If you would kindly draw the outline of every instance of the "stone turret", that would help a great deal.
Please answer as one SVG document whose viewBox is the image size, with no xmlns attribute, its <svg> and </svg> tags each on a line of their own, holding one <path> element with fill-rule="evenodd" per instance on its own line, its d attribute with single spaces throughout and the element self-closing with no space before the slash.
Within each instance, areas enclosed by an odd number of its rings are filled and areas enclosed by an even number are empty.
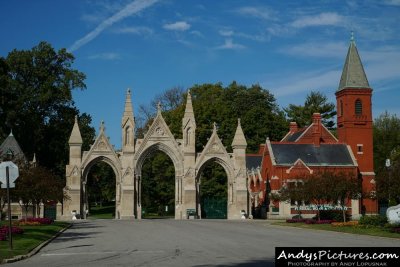
<svg viewBox="0 0 400 267">
<path fill-rule="evenodd" d="M 124 112 L 123 114 L 121 126 L 122 130 L 122 148 L 123 152 L 134 152 L 134 138 L 135 138 L 134 134 L 135 124 L 131 99 L 131 92 L 129 88 L 128 89 L 126 95 Z"/>
<path fill-rule="evenodd" d="M 78 123 L 78 119 L 75 115 L 75 120 L 73 128 L 69 139 L 70 153 L 69 164 L 72 165 L 80 165 L 81 163 L 81 148 L 83 143 Z"/>
<path fill-rule="evenodd" d="M 238 119 L 238 125 L 235 134 L 232 144 L 232 148 L 234 149 L 237 148 L 245 148 L 247 147 L 247 143 L 242 129 L 240 119 Z"/>
<path fill-rule="evenodd" d="M 62 219 L 66 220 L 71 218 L 71 212 L 81 210 L 80 199 L 81 201 L 81 161 L 82 163 L 81 155 L 82 139 L 81 134 L 79 128 L 78 119 L 76 115 L 74 124 L 69 140 L 70 153 L 69 154 L 69 163 L 66 167 L 66 186 L 64 189 L 69 198 L 70 199 L 64 200 L 63 215 Z"/>
<path fill-rule="evenodd" d="M 241 125 L 240 119 L 238 119 L 238 123 L 234 138 L 232 144 L 233 151 L 235 160 L 235 166 L 237 167 L 241 166 L 245 166 L 245 159 L 247 144 Z"/>
<path fill-rule="evenodd" d="M 184 116 L 182 120 L 183 145 L 183 151 L 185 159 L 185 166 L 189 166 L 194 165 L 195 161 L 195 138 L 196 124 L 193 110 L 191 94 L 189 89 L 187 94 L 187 98 Z"/>
</svg>

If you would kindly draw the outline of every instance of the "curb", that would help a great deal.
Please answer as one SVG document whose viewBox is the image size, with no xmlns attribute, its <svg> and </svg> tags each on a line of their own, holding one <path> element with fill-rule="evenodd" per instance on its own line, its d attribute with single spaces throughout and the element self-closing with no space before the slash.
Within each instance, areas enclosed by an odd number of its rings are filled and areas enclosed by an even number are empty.
<svg viewBox="0 0 400 267">
<path fill-rule="evenodd" d="M 45 241 L 33 249 L 27 254 L 23 255 L 18 255 L 12 258 L 8 259 L 4 259 L 0 264 L 11 263 L 15 262 L 31 257 L 36 254 L 44 247 L 51 242 L 56 238 L 62 233 L 66 230 L 70 228 L 73 224 L 71 222 L 69 225 L 62 229 L 54 235 L 49 239 Z"/>
</svg>

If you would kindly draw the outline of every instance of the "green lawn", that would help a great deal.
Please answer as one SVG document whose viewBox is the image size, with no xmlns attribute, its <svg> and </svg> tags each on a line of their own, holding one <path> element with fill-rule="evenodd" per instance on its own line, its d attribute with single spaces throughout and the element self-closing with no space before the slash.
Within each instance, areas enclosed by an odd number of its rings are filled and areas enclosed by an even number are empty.
<svg viewBox="0 0 400 267">
<path fill-rule="evenodd" d="M 36 247 L 45 241 L 49 239 L 61 230 L 69 225 L 69 223 L 63 222 L 56 222 L 50 225 L 30 226 L 20 226 L 24 231 L 24 233 L 19 235 L 13 235 L 13 249 L 11 252 L 9 249 L 9 241 L 0 241 L 0 263 L 5 259 L 11 258 L 18 255 L 24 255 L 28 253 Z M 0 224 L 6 224 L 2 222 Z"/>
<path fill-rule="evenodd" d="M 107 206 L 103 206 L 91 207 L 90 210 L 89 214 L 88 219 L 114 219 L 115 217 L 115 205 L 105 205 Z"/>
<path fill-rule="evenodd" d="M 275 222 L 271 224 L 273 225 L 286 226 L 318 230 L 323 230 L 348 233 L 354 234 L 367 235 L 385 237 L 396 238 L 400 238 L 400 233 L 392 233 L 387 229 L 383 227 L 375 227 L 371 226 L 367 227 L 363 226 L 333 226 L 329 224 L 313 224 L 297 223 Z"/>
</svg>

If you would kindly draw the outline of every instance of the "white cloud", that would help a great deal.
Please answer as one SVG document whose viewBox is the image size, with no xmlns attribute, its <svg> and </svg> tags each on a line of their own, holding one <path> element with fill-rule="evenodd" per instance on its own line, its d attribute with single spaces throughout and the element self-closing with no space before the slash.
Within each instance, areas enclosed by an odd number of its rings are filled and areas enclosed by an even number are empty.
<svg viewBox="0 0 400 267">
<path fill-rule="evenodd" d="M 191 25 L 184 21 L 179 21 L 177 22 L 163 25 L 163 28 L 167 30 L 176 31 L 185 31 L 189 29 L 190 29 Z"/>
<path fill-rule="evenodd" d="M 108 52 L 106 53 L 101 53 L 92 55 L 87 58 L 92 59 L 110 60 L 116 60 L 121 58 L 119 54 L 118 53 Z"/>
<path fill-rule="evenodd" d="M 190 33 L 195 36 L 202 38 L 204 38 L 204 36 L 200 31 L 194 30 L 195 31 L 191 31 Z"/>
<path fill-rule="evenodd" d="M 248 16 L 262 19 L 267 20 L 275 20 L 276 16 L 275 17 L 275 12 L 269 8 L 265 7 L 261 7 L 245 6 L 247 7 L 242 7 L 235 10 L 235 12 L 239 14 L 244 16 Z"/>
<path fill-rule="evenodd" d="M 235 33 L 231 30 L 220 30 L 219 33 L 221 36 L 229 37 L 233 35 Z"/>
<path fill-rule="evenodd" d="M 106 29 L 111 26 L 115 23 L 125 18 L 135 14 L 149 7 L 157 2 L 159 0 L 136 0 L 125 6 L 122 10 L 121 10 L 105 20 L 98 25 L 94 30 L 90 32 L 82 38 L 74 42 L 72 46 L 68 50 L 72 52 L 78 49 L 82 46 L 93 40 L 95 38 L 102 32 Z"/>
<path fill-rule="evenodd" d="M 386 0 L 383 2 L 389 5 L 391 5 L 400 6 L 400 0 Z"/>
<path fill-rule="evenodd" d="M 153 30 L 151 28 L 142 26 L 134 26 L 130 27 L 126 27 L 120 28 L 114 31 L 117 33 L 123 33 L 141 35 L 149 35 L 153 34 Z"/>
<path fill-rule="evenodd" d="M 347 51 L 348 45 L 343 42 L 314 42 L 312 43 L 305 43 L 296 45 L 286 46 L 279 50 L 279 52 L 300 57 L 307 57 L 330 58 L 343 58 Z"/>
<path fill-rule="evenodd" d="M 342 67 L 335 69 L 331 69 L 323 71 L 315 71 L 303 72 L 300 70 L 294 72 L 278 78 L 269 79 L 268 85 L 267 87 L 273 88 L 273 92 L 275 96 L 287 96 L 311 90 L 316 90 L 323 91 L 328 89 L 331 90 L 335 90 L 338 86 L 344 62 L 345 52 L 339 62 L 338 65 Z M 371 51 L 359 51 L 360 55 L 370 86 L 376 91 L 381 91 L 386 89 L 381 87 L 389 81 L 399 81 L 400 65 L 400 53 L 396 47 L 381 47 Z M 262 84 L 267 84 L 266 82 Z"/>
<path fill-rule="evenodd" d="M 302 28 L 316 26 L 331 26 L 344 25 L 344 22 L 346 22 L 346 18 L 336 13 L 332 12 L 328 12 L 326 13 L 322 13 L 315 16 L 305 16 L 297 19 L 291 23 L 291 26 L 295 28 Z"/>
<path fill-rule="evenodd" d="M 274 86 L 273 93 L 277 97 L 285 96 L 307 91 L 314 90 L 323 91 L 324 89 L 328 89 L 337 88 L 340 78 L 341 70 L 330 70 L 325 72 L 317 72 L 313 71 L 305 74 L 295 75 L 291 75 L 287 77 L 292 77 L 294 78 L 281 77 L 285 85 L 281 86 Z"/>
<path fill-rule="evenodd" d="M 225 43 L 222 45 L 215 48 L 218 49 L 224 49 L 237 50 L 244 49 L 245 47 L 245 46 L 240 44 L 234 43 L 232 39 L 228 38 L 229 39 L 225 39 Z"/>
</svg>

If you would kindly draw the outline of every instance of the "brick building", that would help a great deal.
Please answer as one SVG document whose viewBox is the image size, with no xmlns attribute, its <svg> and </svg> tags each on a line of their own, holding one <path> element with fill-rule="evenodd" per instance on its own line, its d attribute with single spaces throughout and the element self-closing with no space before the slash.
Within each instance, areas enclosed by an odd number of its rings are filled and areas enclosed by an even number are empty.
<svg viewBox="0 0 400 267">
<path fill-rule="evenodd" d="M 295 206 L 288 202 L 269 201 L 269 193 L 276 193 L 288 183 L 295 182 L 300 175 L 311 175 L 322 172 L 346 173 L 358 177 L 361 181 L 363 192 L 373 193 L 375 185 L 373 163 L 373 145 L 372 106 L 371 102 L 372 90 L 369 84 L 353 38 L 352 37 L 338 88 L 335 94 L 337 102 L 337 139 L 322 123 L 320 113 L 313 114 L 311 125 L 303 128 L 298 128 L 296 122 L 291 122 L 289 132 L 278 142 L 267 140 L 265 144 L 261 145 L 258 154 L 248 154 L 246 158 L 247 162 L 247 170 L 248 186 L 253 210 L 261 210 L 261 216 L 265 217 L 267 211 L 269 218 L 290 218 L 297 213 Z M 355 220 L 363 213 L 374 214 L 378 212 L 377 201 L 370 198 L 362 198 L 358 200 L 348 200 L 346 204 L 349 212 Z M 309 212 L 311 217 L 315 211 Z"/>
</svg>

